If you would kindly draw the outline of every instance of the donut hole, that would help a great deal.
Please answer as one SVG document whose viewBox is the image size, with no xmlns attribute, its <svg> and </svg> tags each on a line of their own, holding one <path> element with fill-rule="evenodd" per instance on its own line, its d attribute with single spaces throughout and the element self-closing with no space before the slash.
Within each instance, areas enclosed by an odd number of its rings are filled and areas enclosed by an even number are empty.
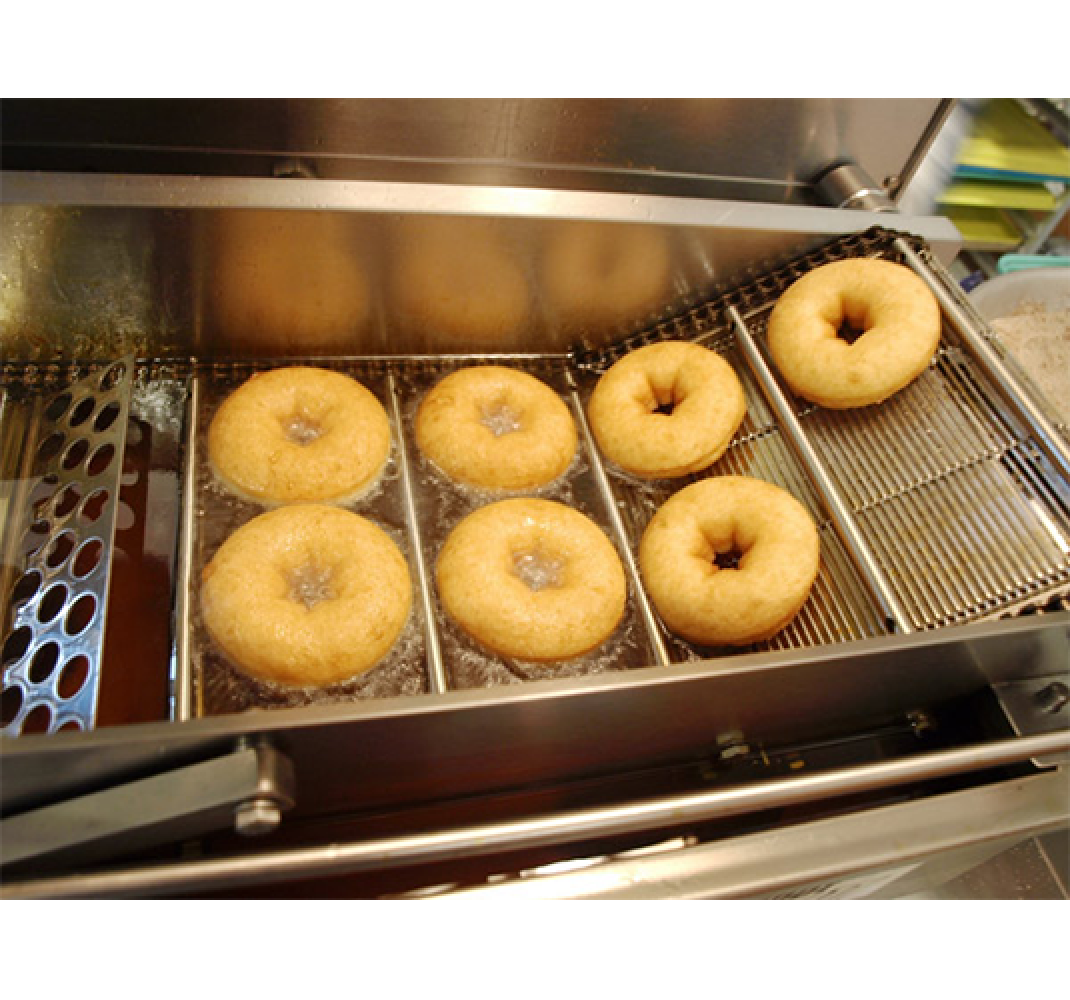
<svg viewBox="0 0 1070 1000">
<path fill-rule="evenodd" d="M 860 322 L 851 320 L 845 317 L 841 322 L 837 330 L 837 337 L 849 345 L 853 344 L 866 332 L 866 328 Z"/>
<path fill-rule="evenodd" d="M 333 574 L 330 568 L 310 563 L 298 567 L 290 572 L 288 582 L 290 599 L 310 610 L 322 602 L 330 600 L 335 596 L 331 584 Z"/>
<path fill-rule="evenodd" d="M 321 437 L 324 432 L 323 425 L 305 412 L 296 412 L 288 417 L 283 419 L 282 424 L 284 433 L 289 440 L 300 446 L 307 446 Z"/>
<path fill-rule="evenodd" d="M 653 381 L 649 381 L 648 386 L 649 394 L 648 405 L 651 413 L 660 415 L 671 416 L 677 407 L 682 401 L 682 393 L 678 391 L 675 385 L 666 388 L 655 385 Z"/>
<path fill-rule="evenodd" d="M 834 322 L 837 332 L 837 337 L 850 345 L 862 337 L 873 324 L 867 303 L 859 301 L 853 301 L 848 295 L 842 303 L 838 321 Z"/>
<path fill-rule="evenodd" d="M 563 575 L 566 563 L 565 559 L 542 548 L 517 551 L 513 553 L 513 572 L 529 589 L 536 593 L 544 589 L 563 586 Z"/>
<path fill-rule="evenodd" d="M 480 421 L 497 438 L 520 430 L 522 426 L 520 413 L 505 400 L 497 400 L 481 407 Z"/>
<path fill-rule="evenodd" d="M 737 570 L 742 568 L 748 551 L 751 547 L 753 540 L 746 541 L 734 534 L 731 538 L 706 536 L 705 541 L 709 548 L 707 556 L 716 571 L 725 570 Z"/>
<path fill-rule="evenodd" d="M 729 569 L 738 569 L 744 553 L 741 549 L 734 547 L 723 551 L 718 551 L 714 553 L 713 560 L 714 565 L 720 570 Z"/>
</svg>

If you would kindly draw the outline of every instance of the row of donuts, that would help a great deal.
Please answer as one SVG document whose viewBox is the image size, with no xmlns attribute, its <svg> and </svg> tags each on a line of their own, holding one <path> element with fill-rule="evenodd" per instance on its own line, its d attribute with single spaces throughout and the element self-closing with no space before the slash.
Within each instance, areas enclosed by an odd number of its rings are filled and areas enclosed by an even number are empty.
<svg viewBox="0 0 1070 1000">
<path fill-rule="evenodd" d="M 266 504 L 298 504 L 254 519 L 226 542 L 205 570 L 202 604 L 208 629 L 219 644 L 245 671 L 287 684 L 327 684 L 371 668 L 391 646 L 409 614 L 412 587 L 405 561 L 388 536 L 319 524 L 350 512 L 324 513 L 321 503 L 348 503 L 372 486 L 391 450 L 389 422 L 376 397 L 346 375 L 316 369 L 293 368 L 258 374 L 224 402 L 209 428 L 209 451 L 217 476 L 236 493 Z M 496 653 L 528 660 L 557 660 L 579 655 L 605 642 L 625 613 L 626 585 L 619 557 L 604 533 L 584 515 L 554 501 L 512 497 L 480 508 L 455 527 L 438 558 L 435 578 L 445 611 L 475 639 Z M 709 478 L 680 490 L 656 512 L 639 542 L 639 566 L 648 594 L 670 630 L 697 643 L 745 645 L 774 635 L 797 615 L 818 573 L 819 545 L 813 520 L 798 501 L 773 484 L 735 476 Z M 690 343 L 666 342 L 629 353 L 600 379 L 588 403 L 592 431 L 605 456 L 621 469 L 645 478 L 678 477 L 705 470 L 723 454 L 744 417 L 743 391 L 731 366 L 714 352 Z M 577 448 L 576 427 L 561 397 L 533 376 L 495 365 L 455 371 L 435 386 L 418 409 L 414 428 L 419 448 L 451 479 L 500 493 L 530 490 L 553 481 L 567 469 Z M 906 268 L 877 261 L 851 261 L 852 269 L 829 264 L 796 283 L 777 304 L 769 323 L 770 350 L 777 338 L 826 340 L 843 384 L 857 391 L 856 358 L 864 375 L 885 375 L 877 390 L 882 399 L 904 385 L 903 364 L 879 363 L 887 354 L 917 353 L 919 306 L 904 301 L 917 291 Z M 845 321 L 866 330 L 852 345 L 839 338 L 839 324 Z M 839 397 L 824 405 L 858 405 Z M 376 642 L 360 638 L 370 628 Z"/>
<path fill-rule="evenodd" d="M 282 506 L 253 519 L 227 540 L 205 569 L 201 597 L 206 627 L 230 658 L 252 675 L 286 684 L 326 685 L 372 668 L 393 645 L 411 609 L 412 587 L 405 560 L 389 536 L 365 518 L 330 504 L 351 503 L 375 483 L 389 452 L 389 425 L 377 399 L 350 377 L 321 369 L 286 368 L 255 375 L 224 402 L 209 428 L 209 454 L 218 479 L 242 497 Z M 494 653 L 534 661 L 570 659 L 601 645 L 621 622 L 628 597 L 624 571 L 613 545 L 595 522 L 564 504 L 535 497 L 507 497 L 478 508 L 450 532 L 434 570 L 442 607 L 465 632 Z M 816 573 L 816 541 L 807 549 L 809 516 L 788 494 L 758 480 L 728 477 L 692 485 L 659 511 L 641 540 L 640 566 L 651 596 L 671 629 L 694 641 L 749 643 L 777 631 L 794 615 Z M 530 374 L 496 365 L 454 371 L 430 390 L 417 412 L 414 428 L 418 446 L 450 479 L 496 493 L 536 489 L 562 476 L 578 448 L 575 424 L 565 404 L 551 388 Z M 614 396 L 631 381 L 637 365 L 654 373 L 653 382 L 683 386 L 673 418 L 648 408 L 645 423 L 634 413 L 638 441 L 652 436 L 660 463 L 649 475 L 683 475 L 711 463 L 723 451 L 743 417 L 742 391 L 729 365 L 705 347 L 667 342 L 636 352 L 601 380 L 599 397 Z M 733 549 L 746 552 L 747 573 L 714 575 L 716 554 Z M 605 418 L 591 398 L 592 431 L 607 443 L 619 421 Z M 609 443 L 608 448 L 634 470 L 636 463 Z M 788 543 L 810 557 L 786 559 Z M 737 523 L 741 519 L 758 528 L 754 540 Z M 744 516 L 747 509 L 765 511 L 762 522 Z"/>
</svg>

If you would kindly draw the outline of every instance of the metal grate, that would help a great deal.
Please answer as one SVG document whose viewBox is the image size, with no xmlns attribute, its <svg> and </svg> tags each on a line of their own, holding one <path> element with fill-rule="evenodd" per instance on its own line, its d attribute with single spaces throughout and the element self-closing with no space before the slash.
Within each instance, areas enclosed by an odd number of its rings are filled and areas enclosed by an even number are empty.
<svg viewBox="0 0 1070 1000">
<path fill-rule="evenodd" d="M 27 421 L 21 473 L 16 482 L 21 494 L 12 502 L 9 531 L 17 577 L 10 595 L 10 625 L 5 631 L 3 650 L 3 734 L 93 728 L 96 715 L 108 589 L 134 364 L 127 358 L 59 387 L 52 386 L 34 395 Z"/>
<path fill-rule="evenodd" d="M 814 494 L 815 475 L 827 476 L 852 530 L 876 565 L 879 581 L 906 615 L 902 628 L 924 629 L 1005 614 L 1018 607 L 1060 606 L 1070 592 L 1070 489 L 1037 446 L 1031 430 L 1011 412 L 970 351 L 946 322 L 941 347 L 929 368 L 914 383 L 881 405 L 846 411 L 825 410 L 793 397 L 761 351 L 757 360 L 786 399 L 819 468 L 807 470 L 797 448 L 783 447 L 760 463 L 740 458 L 758 442 L 776 440 L 785 429 L 770 411 L 738 349 L 731 316 L 740 316 L 746 338 L 763 345 L 767 316 L 782 293 L 798 276 L 833 260 L 866 255 L 903 262 L 903 235 L 879 229 L 839 239 L 724 292 L 718 297 L 603 353 L 575 351 L 574 362 L 595 376 L 633 347 L 666 339 L 689 339 L 721 352 L 741 376 L 748 399 L 748 419 L 727 455 L 706 474 L 733 472 L 756 475 L 784 486 L 807 504 L 823 526 L 823 575 L 845 555 L 826 537 L 840 515 Z M 774 640 L 780 646 L 831 640 L 830 620 L 845 618 L 850 604 L 861 634 L 872 634 L 872 617 L 858 591 L 850 554 L 840 589 L 819 578 L 813 599 L 794 624 Z M 658 489 L 644 516 L 632 520 L 630 534 L 637 540 L 651 512 L 679 486 Z"/>
</svg>

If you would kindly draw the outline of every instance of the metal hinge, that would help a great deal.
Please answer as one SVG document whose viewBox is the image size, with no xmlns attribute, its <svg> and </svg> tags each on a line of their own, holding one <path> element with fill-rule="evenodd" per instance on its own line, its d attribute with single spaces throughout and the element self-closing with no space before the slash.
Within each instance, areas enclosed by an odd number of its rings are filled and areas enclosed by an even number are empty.
<svg viewBox="0 0 1070 1000">
<path fill-rule="evenodd" d="M 22 813 L 0 821 L 0 864 L 5 872 L 30 863 L 57 862 L 83 864 L 231 828 L 242 835 L 260 835 L 278 827 L 282 813 L 294 805 L 294 772 L 290 760 L 268 745 L 241 745 L 232 753 Z"/>
</svg>

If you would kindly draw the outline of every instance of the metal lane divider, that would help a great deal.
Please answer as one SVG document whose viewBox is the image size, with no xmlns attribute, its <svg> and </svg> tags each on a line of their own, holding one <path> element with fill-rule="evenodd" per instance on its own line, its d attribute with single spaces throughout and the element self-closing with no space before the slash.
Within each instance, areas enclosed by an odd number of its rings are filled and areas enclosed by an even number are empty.
<svg viewBox="0 0 1070 1000">
<path fill-rule="evenodd" d="M 411 541 L 418 585 L 418 593 L 424 617 L 427 648 L 427 662 L 431 694 L 441 694 L 450 689 L 435 622 L 435 610 L 414 493 L 412 485 L 410 462 L 406 445 L 400 401 L 400 393 L 393 370 L 386 375 L 390 394 L 391 410 L 397 442 L 399 472 L 405 510 L 405 517 Z"/>
<path fill-rule="evenodd" d="M 849 508 L 805 433 L 790 403 L 778 384 L 748 328 L 734 305 L 728 304 L 727 313 L 733 325 L 740 347 L 748 366 L 761 388 L 788 440 L 811 480 L 832 521 L 833 526 L 865 584 L 877 602 L 890 629 L 905 634 L 915 630 L 907 612 L 885 578 L 875 557 L 853 518 Z"/>
</svg>

